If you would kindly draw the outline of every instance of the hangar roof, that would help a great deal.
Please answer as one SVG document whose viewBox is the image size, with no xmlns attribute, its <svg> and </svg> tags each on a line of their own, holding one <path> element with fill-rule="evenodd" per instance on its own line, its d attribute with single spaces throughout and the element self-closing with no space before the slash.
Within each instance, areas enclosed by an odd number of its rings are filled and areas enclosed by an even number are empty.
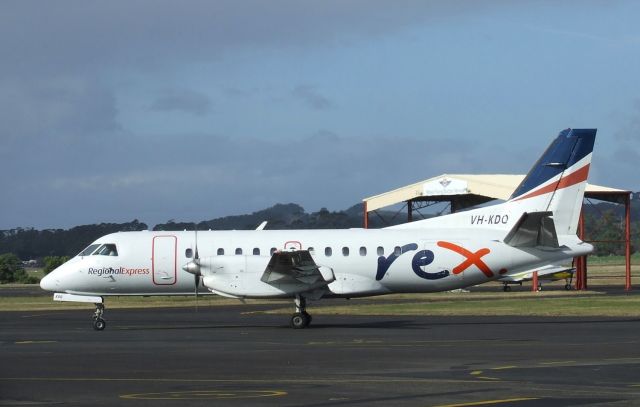
<svg viewBox="0 0 640 407">
<path fill-rule="evenodd" d="M 443 174 L 438 176 L 367 198 L 363 199 L 366 204 L 366 211 L 370 212 L 380 208 L 415 199 L 430 200 L 452 200 L 456 196 L 469 196 L 486 197 L 485 201 L 496 199 L 507 200 L 526 175 L 500 174 L 484 174 L 480 175 L 460 174 Z M 586 191 L 587 195 L 597 196 L 611 194 L 622 194 L 631 192 L 623 190 L 591 184 L 587 184 Z"/>
</svg>

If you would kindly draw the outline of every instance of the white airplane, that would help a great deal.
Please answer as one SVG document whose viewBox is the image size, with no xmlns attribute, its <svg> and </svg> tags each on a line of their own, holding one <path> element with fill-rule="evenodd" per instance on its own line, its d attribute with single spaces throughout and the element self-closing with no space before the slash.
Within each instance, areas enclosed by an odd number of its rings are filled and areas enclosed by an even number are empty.
<svg viewBox="0 0 640 407">
<path fill-rule="evenodd" d="M 186 295 L 201 286 L 213 293 L 232 298 L 292 298 L 295 302 L 295 312 L 291 318 L 291 327 L 303 328 L 309 325 L 311 317 L 306 311 L 306 300 L 330 297 L 350 298 L 396 293 L 417 293 L 446 291 L 476 285 L 535 268 L 591 253 L 594 247 L 578 239 L 576 231 L 595 140 L 596 129 L 568 129 L 562 131 L 540 158 L 507 202 L 500 204 L 380 229 L 312 230 L 278 230 L 179 232 L 120 232 L 101 237 L 76 256 L 43 278 L 40 285 L 44 290 L 53 291 L 55 300 L 95 302 L 94 329 L 104 330 L 104 297 L 128 295 Z"/>
</svg>

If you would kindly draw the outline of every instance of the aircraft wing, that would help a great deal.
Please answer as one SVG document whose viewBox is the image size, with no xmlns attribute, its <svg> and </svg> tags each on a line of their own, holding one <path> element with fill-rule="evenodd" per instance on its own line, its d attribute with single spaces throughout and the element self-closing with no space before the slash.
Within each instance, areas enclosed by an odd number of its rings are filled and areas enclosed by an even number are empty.
<svg viewBox="0 0 640 407">
<path fill-rule="evenodd" d="M 291 284 L 307 286 L 310 288 L 327 285 L 336 279 L 331 268 L 317 265 L 310 254 L 308 250 L 299 250 L 297 251 L 282 251 L 274 252 L 261 278 L 262 282 L 270 284 Z"/>
<path fill-rule="evenodd" d="M 503 282 L 519 282 L 532 280 L 534 272 L 538 271 L 538 278 L 544 280 L 556 280 L 571 277 L 575 272 L 575 268 L 564 266 L 551 264 L 542 267 L 505 275 L 497 280 Z"/>
</svg>

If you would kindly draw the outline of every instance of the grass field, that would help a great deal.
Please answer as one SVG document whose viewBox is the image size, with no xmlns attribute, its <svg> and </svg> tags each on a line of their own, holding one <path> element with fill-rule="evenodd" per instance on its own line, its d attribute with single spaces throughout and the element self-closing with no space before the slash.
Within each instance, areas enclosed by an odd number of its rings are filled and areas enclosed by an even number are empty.
<svg viewBox="0 0 640 407">
<path fill-rule="evenodd" d="M 530 292 L 530 282 L 515 288 L 513 292 L 503 294 L 498 283 L 493 283 L 483 286 L 482 290 L 471 288 L 471 292 L 422 294 L 401 294 L 346 301 L 329 302 L 321 301 L 308 303 L 310 311 L 315 314 L 388 315 L 466 315 L 470 316 L 507 315 L 556 316 L 640 317 L 640 293 L 624 293 L 624 257 L 611 257 L 603 258 L 590 258 L 588 271 L 590 287 L 604 287 L 617 295 L 609 295 L 596 291 L 566 291 L 562 289 L 564 281 L 545 284 L 543 292 Z M 17 285 L 0 286 L 0 311 L 24 311 L 82 309 L 93 310 L 93 304 L 81 303 L 53 302 L 50 294 L 28 296 L 2 295 L 12 288 L 21 288 Z M 168 296 L 164 297 L 109 297 L 106 301 L 107 308 L 195 307 L 195 297 Z M 291 301 L 277 300 L 247 300 L 248 304 L 271 304 L 273 308 L 261 312 L 289 314 L 292 310 Z M 199 308 L 235 305 L 240 301 L 212 295 L 198 297 Z M 632 266 L 632 275 L 640 275 L 640 266 Z M 640 285 L 640 277 L 633 277 L 632 285 Z"/>
</svg>

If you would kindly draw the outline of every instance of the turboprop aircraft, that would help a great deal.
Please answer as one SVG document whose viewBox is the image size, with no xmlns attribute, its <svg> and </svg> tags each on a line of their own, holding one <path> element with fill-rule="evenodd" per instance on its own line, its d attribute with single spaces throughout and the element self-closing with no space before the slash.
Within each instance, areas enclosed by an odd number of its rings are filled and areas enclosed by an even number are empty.
<svg viewBox="0 0 640 407">
<path fill-rule="evenodd" d="M 558 135 L 536 163 L 508 201 L 500 204 L 379 229 L 315 230 L 263 230 L 246 231 L 120 232 L 101 237 L 79 254 L 42 279 L 41 288 L 55 292 L 54 299 L 95 303 L 94 329 L 104 329 L 104 297 L 116 295 L 186 295 L 201 286 L 213 293 L 232 298 L 293 298 L 296 309 L 290 320 L 292 328 L 306 328 L 312 320 L 306 309 L 307 300 L 334 297 L 350 298 L 396 293 L 440 292 L 476 285 L 528 270 L 591 253 L 593 247 L 577 238 L 576 231 L 595 140 L 596 129 L 565 129 Z"/>
</svg>

